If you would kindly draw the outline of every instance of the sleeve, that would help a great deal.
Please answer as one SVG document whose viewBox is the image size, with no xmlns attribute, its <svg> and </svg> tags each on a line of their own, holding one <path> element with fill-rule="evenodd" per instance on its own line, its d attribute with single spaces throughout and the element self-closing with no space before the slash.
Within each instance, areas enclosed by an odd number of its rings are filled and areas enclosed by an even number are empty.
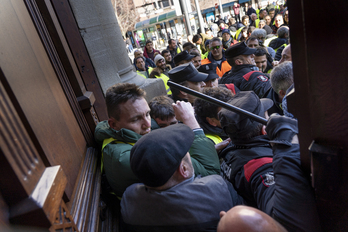
<svg viewBox="0 0 348 232">
<path fill-rule="evenodd" d="M 279 47 L 276 53 L 274 60 L 279 61 L 280 61 L 282 52 L 285 47 L 283 44 L 281 47 Z"/>
<path fill-rule="evenodd" d="M 269 53 L 272 57 L 274 60 L 275 54 L 276 54 L 274 49 L 271 47 L 267 47 L 267 49 Z"/>
<path fill-rule="evenodd" d="M 106 146 L 103 152 L 104 164 L 105 172 L 107 179 L 115 194 L 120 197 L 126 189 L 129 186 L 135 183 L 139 183 L 139 180 L 132 171 L 130 165 L 130 153 L 132 146 L 128 144 L 110 144 Z"/>
<path fill-rule="evenodd" d="M 271 84 L 269 80 L 268 76 L 258 71 L 253 71 L 255 72 L 250 72 L 244 75 L 243 77 L 245 81 L 243 81 L 241 85 L 239 87 L 240 90 L 245 91 L 254 91 L 258 96 L 260 98 L 264 97 L 267 94 L 271 87 Z"/>
<path fill-rule="evenodd" d="M 275 179 L 275 191 L 273 197 L 273 205 L 277 207 L 273 207 L 273 218 L 279 222 L 289 231 L 321 231 L 320 226 L 319 218 L 316 207 L 315 197 L 308 178 L 304 174 L 301 169 L 299 145 L 297 143 L 290 146 L 280 144 L 276 144 L 273 148 L 273 167 Z"/>
<path fill-rule="evenodd" d="M 194 129 L 195 137 L 192 145 L 189 151 L 191 158 L 192 164 L 194 168 L 196 177 L 199 175 L 204 176 L 215 174 L 220 174 L 220 166 L 219 159 L 214 146 L 213 142 L 206 137 L 202 129 Z"/>
</svg>

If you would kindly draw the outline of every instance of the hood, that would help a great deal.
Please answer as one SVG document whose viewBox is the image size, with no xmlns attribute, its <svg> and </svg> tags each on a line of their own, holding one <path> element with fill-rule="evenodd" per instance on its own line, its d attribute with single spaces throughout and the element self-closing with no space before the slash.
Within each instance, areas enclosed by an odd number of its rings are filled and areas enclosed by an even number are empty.
<svg viewBox="0 0 348 232">
<path fill-rule="evenodd" d="M 117 131 L 111 128 L 110 127 L 107 120 L 100 122 L 97 124 L 94 135 L 97 142 L 97 143 L 101 145 L 105 139 L 112 138 L 119 140 L 121 140 L 127 142 L 134 143 L 140 139 L 141 137 L 142 136 L 130 130 L 122 128 L 121 130 Z"/>
</svg>

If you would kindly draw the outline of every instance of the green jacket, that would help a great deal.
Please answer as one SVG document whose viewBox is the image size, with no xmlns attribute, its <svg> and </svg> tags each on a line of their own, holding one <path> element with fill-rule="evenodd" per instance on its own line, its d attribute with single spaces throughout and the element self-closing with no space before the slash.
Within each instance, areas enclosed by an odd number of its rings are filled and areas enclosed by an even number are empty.
<svg viewBox="0 0 348 232">
<path fill-rule="evenodd" d="M 107 121 L 103 121 L 97 124 L 95 131 L 95 138 L 98 143 L 102 144 L 104 140 L 112 138 L 117 140 L 109 143 L 102 149 L 103 155 L 103 164 L 107 180 L 117 196 L 121 197 L 126 188 L 132 184 L 141 182 L 133 173 L 130 167 L 130 151 L 134 143 L 138 141 L 142 136 L 128 129 L 122 129 L 118 131 L 110 128 Z M 220 166 L 218 157 L 213 143 L 204 135 L 203 130 L 195 130 L 195 139 L 189 151 L 196 176 L 200 175 L 205 176 L 215 174 L 220 174 Z"/>
</svg>

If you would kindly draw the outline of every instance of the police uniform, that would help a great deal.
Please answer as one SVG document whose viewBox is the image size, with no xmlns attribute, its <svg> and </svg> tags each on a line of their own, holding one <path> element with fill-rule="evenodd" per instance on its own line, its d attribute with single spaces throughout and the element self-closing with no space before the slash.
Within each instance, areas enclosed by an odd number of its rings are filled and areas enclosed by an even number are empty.
<svg viewBox="0 0 348 232">
<path fill-rule="evenodd" d="M 258 69 L 255 65 L 247 64 L 233 66 L 231 70 L 223 75 L 218 84 L 226 84 L 233 83 L 239 90 L 244 91 L 253 91 L 261 98 L 266 95 L 271 88 L 271 84 L 269 80 L 268 76 L 258 70 Z M 232 46 L 226 50 L 225 55 L 227 59 L 235 57 L 241 55 L 251 55 L 257 50 L 255 49 L 248 48 L 245 42 L 241 42 Z"/>
<path fill-rule="evenodd" d="M 259 125 L 259 123 L 242 115 L 223 109 L 219 113 L 219 118 L 223 129 L 229 136 L 232 139 L 233 145 L 225 149 L 220 156 L 224 158 L 221 166 L 223 177 L 232 183 L 238 193 L 245 200 L 245 204 L 256 207 L 271 216 L 285 227 L 289 231 L 320 231 L 319 217 L 316 211 L 315 198 L 306 175 L 301 171 L 299 144 L 292 143 L 293 136 L 298 133 L 296 121 L 291 119 L 280 116 L 272 116 L 269 120 L 266 127 L 267 135 L 263 135 L 255 136 L 249 139 L 245 138 Z M 252 91 L 238 93 L 228 103 L 235 106 L 260 116 L 274 103 L 269 99 L 259 99 Z M 273 148 L 269 144 L 274 143 Z"/>
</svg>

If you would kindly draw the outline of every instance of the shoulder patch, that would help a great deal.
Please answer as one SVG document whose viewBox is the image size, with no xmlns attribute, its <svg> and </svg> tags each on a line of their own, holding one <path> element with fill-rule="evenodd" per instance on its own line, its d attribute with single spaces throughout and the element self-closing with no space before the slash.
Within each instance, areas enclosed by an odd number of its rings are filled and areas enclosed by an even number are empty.
<svg viewBox="0 0 348 232">
<path fill-rule="evenodd" d="M 263 82 L 267 82 L 268 80 L 268 78 L 262 75 L 258 76 L 257 78 Z"/>
</svg>

